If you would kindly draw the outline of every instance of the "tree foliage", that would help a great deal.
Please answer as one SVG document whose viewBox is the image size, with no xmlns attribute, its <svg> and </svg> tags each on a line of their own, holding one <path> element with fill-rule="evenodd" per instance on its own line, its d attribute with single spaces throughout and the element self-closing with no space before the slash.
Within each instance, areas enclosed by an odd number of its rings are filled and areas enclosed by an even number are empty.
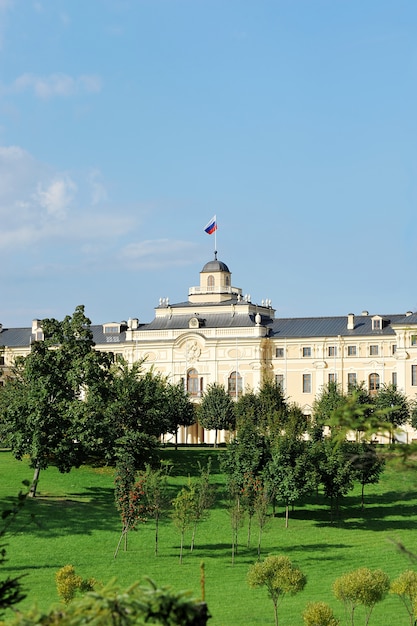
<svg viewBox="0 0 417 626">
<path fill-rule="evenodd" d="M 235 415 L 233 402 L 226 391 L 223 385 L 217 383 L 213 383 L 207 387 L 207 389 L 203 395 L 201 403 L 198 408 L 198 418 L 201 426 L 209 430 L 215 430 L 215 447 L 217 444 L 217 434 L 219 430 L 233 430 L 235 426 Z"/>
<path fill-rule="evenodd" d="M 368 624 L 373 609 L 376 604 L 384 599 L 390 588 L 390 583 L 387 574 L 379 569 L 373 570 L 363 567 L 356 570 L 344 574 L 335 580 L 333 590 L 336 598 L 343 602 L 351 618 L 351 624 L 354 625 L 354 620 L 355 610 L 360 606 L 364 607 L 365 611 L 365 624 Z"/>
<path fill-rule="evenodd" d="M 306 578 L 299 568 L 294 565 L 287 556 L 269 556 L 263 561 L 259 561 L 251 566 L 248 572 L 247 578 L 249 586 L 253 588 L 265 586 L 274 606 L 275 625 L 278 626 L 278 606 L 279 600 L 283 598 L 285 594 L 293 595 L 303 590 L 306 583 Z"/>
<path fill-rule="evenodd" d="M 397 595 L 404 605 L 409 616 L 410 622 L 410 626 L 414 626 L 415 622 L 417 610 L 417 573 L 413 570 L 406 570 L 399 575 L 396 579 L 391 582 L 390 593 Z"/>
<path fill-rule="evenodd" d="M 103 372 L 109 365 L 109 356 L 94 351 L 89 319 L 84 315 L 84 306 L 78 306 L 72 316 L 67 316 L 62 322 L 52 319 L 43 319 L 42 326 L 45 339 L 34 343 L 28 356 L 16 360 L 12 378 L 6 381 L 0 397 L 0 434 L 9 444 L 15 457 L 21 460 L 26 454 L 35 470 L 33 496 L 39 471 L 52 463 L 62 472 L 67 472 L 81 464 L 89 451 L 84 444 L 88 439 L 83 436 L 86 423 L 85 405 L 80 400 L 89 383 L 92 371 Z"/>
<path fill-rule="evenodd" d="M 64 607 L 54 608 L 47 612 L 42 612 L 36 607 L 23 614 L 19 614 L 10 622 L 10 626 L 73 626 L 82 626 L 86 624 L 94 624 L 94 626 L 106 626 L 110 624 L 120 626 L 144 626 L 151 623 L 161 626 L 206 626 L 209 616 L 207 605 L 191 597 L 190 592 L 178 592 L 169 587 L 159 587 L 152 580 L 148 579 L 141 583 L 137 582 L 126 589 L 121 589 L 114 580 L 102 588 L 75 598 Z"/>
<path fill-rule="evenodd" d="M 340 620 L 334 616 L 333 611 L 329 605 L 324 602 L 318 601 L 320 602 L 314 602 L 308 603 L 303 612 L 303 616 L 304 626 L 337 626 L 340 624 Z"/>
</svg>

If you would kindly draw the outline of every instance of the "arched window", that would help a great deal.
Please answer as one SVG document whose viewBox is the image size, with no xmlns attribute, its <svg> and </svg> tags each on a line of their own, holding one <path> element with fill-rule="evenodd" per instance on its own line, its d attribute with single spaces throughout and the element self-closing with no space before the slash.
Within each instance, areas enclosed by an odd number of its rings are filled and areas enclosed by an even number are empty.
<svg viewBox="0 0 417 626">
<path fill-rule="evenodd" d="M 375 395 L 378 391 L 380 387 L 380 378 L 379 374 L 375 373 L 371 373 L 369 376 L 369 391 L 371 395 Z"/>
<path fill-rule="evenodd" d="M 230 375 L 228 379 L 228 392 L 229 396 L 234 397 L 242 395 L 242 378 L 239 372 L 233 371 Z"/>
<path fill-rule="evenodd" d="M 230 285 L 230 278 L 231 277 L 227 276 L 225 278 L 225 283 L 226 287 L 229 287 Z"/>
<path fill-rule="evenodd" d="M 191 396 L 196 397 L 199 395 L 200 387 L 198 373 L 196 369 L 190 369 L 187 374 L 187 391 Z"/>
<path fill-rule="evenodd" d="M 213 291 L 214 289 L 215 283 L 214 276 L 210 275 L 209 275 L 207 279 L 207 287 L 208 291 Z"/>
</svg>

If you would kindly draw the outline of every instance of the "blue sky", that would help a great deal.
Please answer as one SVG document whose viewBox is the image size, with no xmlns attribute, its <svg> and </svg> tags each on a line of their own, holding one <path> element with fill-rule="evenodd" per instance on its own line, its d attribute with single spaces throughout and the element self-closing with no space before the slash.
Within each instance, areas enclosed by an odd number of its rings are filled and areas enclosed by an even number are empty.
<svg viewBox="0 0 417 626">
<path fill-rule="evenodd" d="M 178 303 L 187 299 L 189 286 L 199 285 L 199 271 L 214 254 L 214 236 L 205 235 L 203 228 L 214 214 L 218 215 L 217 256 L 232 270 L 232 283 L 257 302 L 269 297 L 278 317 L 321 316 L 368 312 L 386 314 L 417 310 L 416 264 L 417 148 L 417 2 L 409 0 L 0 0 L 0 323 L 7 327 L 29 326 L 33 318 L 54 317 L 61 319 L 82 303 L 94 324 L 136 317 L 149 322 L 161 296 Z"/>
</svg>

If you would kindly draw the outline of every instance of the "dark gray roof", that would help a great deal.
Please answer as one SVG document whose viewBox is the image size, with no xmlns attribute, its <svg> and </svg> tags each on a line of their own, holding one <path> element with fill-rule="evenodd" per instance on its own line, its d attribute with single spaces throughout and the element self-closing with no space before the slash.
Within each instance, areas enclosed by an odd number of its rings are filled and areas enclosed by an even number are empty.
<svg viewBox="0 0 417 626">
<path fill-rule="evenodd" d="M 317 337 L 336 337 L 341 336 L 345 337 L 366 336 L 379 336 L 394 335 L 395 333 L 390 324 L 411 319 L 403 317 L 404 315 L 382 315 L 383 320 L 382 329 L 378 330 L 372 330 L 372 315 L 365 316 L 354 316 L 354 330 L 347 330 L 347 316 L 335 317 L 326 317 L 275 319 L 272 324 L 271 331 L 271 336 L 276 338 Z"/>
<path fill-rule="evenodd" d="M 33 339 L 32 328 L 14 328 L 10 329 L 6 328 L 2 328 L 0 335 L 0 346 L 8 346 L 17 348 L 20 347 L 25 347 L 30 345 Z"/>
<path fill-rule="evenodd" d="M 279 318 L 272 320 L 266 316 L 261 316 L 261 324 L 270 327 L 270 336 L 276 340 L 288 338 L 301 338 L 336 337 L 341 336 L 345 338 L 361 336 L 377 337 L 395 335 L 392 324 L 411 325 L 417 325 L 417 312 L 407 316 L 403 314 L 381 315 L 383 320 L 382 329 L 378 330 L 372 330 L 372 315 L 354 316 L 354 330 L 347 330 L 347 316 L 331 317 L 289 318 Z M 229 328 L 250 327 L 255 325 L 255 314 L 238 313 L 238 305 L 233 316 L 228 312 L 216 312 L 216 308 L 224 305 L 224 303 L 210 303 L 214 313 L 203 314 L 195 316 L 200 320 L 200 328 L 204 333 L 204 328 Z M 171 329 L 185 330 L 189 328 L 189 322 L 194 312 L 198 312 L 199 305 L 186 302 L 173 305 L 171 308 L 187 306 L 190 310 L 189 314 L 157 317 L 150 323 L 140 325 L 138 330 L 149 331 Z M 28 347 L 33 340 L 32 328 L 3 328 L 0 333 L 0 346 L 8 346 L 13 348 Z M 108 344 L 109 348 L 125 341 L 126 337 L 125 326 L 120 333 L 104 334 L 102 325 L 91 325 L 94 342 L 99 345 Z"/>
<path fill-rule="evenodd" d="M 242 314 L 236 314 L 233 316 L 229 313 L 221 313 L 219 314 L 198 315 L 196 316 L 200 321 L 200 329 L 209 328 L 221 328 L 244 327 L 249 327 L 255 325 L 254 315 Z M 140 330 L 148 331 L 172 329 L 188 329 L 190 320 L 193 316 L 189 314 L 187 315 L 178 315 L 170 317 L 157 317 L 150 323 L 143 326 Z"/>
<path fill-rule="evenodd" d="M 214 260 L 209 262 L 205 264 L 202 270 L 202 273 L 213 272 L 223 271 L 228 272 L 230 273 L 229 269 L 226 264 L 216 259 Z"/>
</svg>

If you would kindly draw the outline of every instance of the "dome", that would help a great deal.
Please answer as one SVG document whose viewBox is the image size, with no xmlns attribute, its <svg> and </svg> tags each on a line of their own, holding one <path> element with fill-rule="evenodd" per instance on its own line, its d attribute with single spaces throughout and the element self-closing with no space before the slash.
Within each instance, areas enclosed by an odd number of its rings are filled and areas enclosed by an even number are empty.
<svg viewBox="0 0 417 626">
<path fill-rule="evenodd" d="M 222 262 L 217 260 L 217 258 L 212 261 L 206 263 L 202 270 L 203 273 L 222 272 L 226 272 L 230 273 L 230 271 L 226 264 Z"/>
</svg>

